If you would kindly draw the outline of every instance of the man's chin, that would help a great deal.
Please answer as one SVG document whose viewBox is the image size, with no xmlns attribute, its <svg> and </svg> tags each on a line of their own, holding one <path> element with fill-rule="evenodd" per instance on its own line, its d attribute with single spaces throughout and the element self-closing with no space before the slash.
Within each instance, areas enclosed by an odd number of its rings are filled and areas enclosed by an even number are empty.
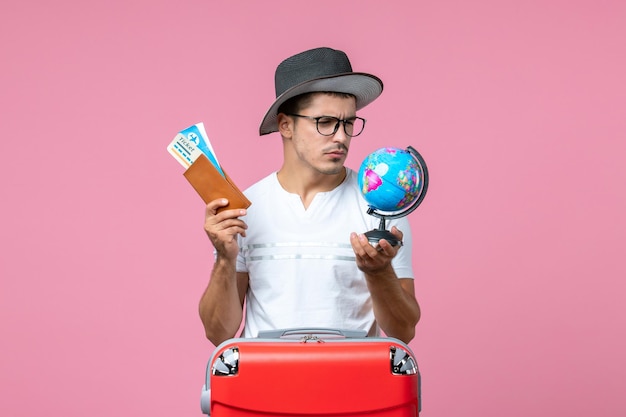
<svg viewBox="0 0 626 417">
<path fill-rule="evenodd" d="M 319 171 L 324 174 L 327 175 L 335 175 L 342 174 L 345 172 L 345 168 L 343 164 L 343 159 L 336 162 L 336 165 L 323 167 Z"/>
</svg>

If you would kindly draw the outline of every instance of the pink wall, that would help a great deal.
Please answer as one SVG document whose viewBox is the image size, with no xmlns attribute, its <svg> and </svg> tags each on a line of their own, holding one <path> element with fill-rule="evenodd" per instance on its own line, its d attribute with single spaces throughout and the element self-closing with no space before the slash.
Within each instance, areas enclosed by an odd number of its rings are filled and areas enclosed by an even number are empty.
<svg viewBox="0 0 626 417">
<path fill-rule="evenodd" d="M 211 247 L 202 230 L 203 206 L 164 147 L 179 129 L 203 120 L 224 166 L 242 187 L 277 168 L 282 156 L 277 136 L 258 138 L 258 125 L 273 97 L 273 69 L 282 58 L 306 48 L 326 45 L 348 51 L 355 69 L 379 74 L 386 84 L 382 97 L 360 114 L 369 119 L 367 131 L 353 147 L 349 163 L 356 168 L 366 154 L 381 146 L 415 146 L 424 156 L 431 171 L 431 187 L 423 205 L 410 217 L 416 238 L 417 291 L 424 311 L 413 346 L 423 373 L 424 416 L 625 416 L 626 318 L 621 300 L 626 292 L 626 174 L 623 167 L 626 154 L 626 7 L 623 1 L 369 1 L 353 2 L 109 0 L 85 1 L 4 1 L 0 7 L 0 130 L 4 141 L 0 177 L 2 195 L 0 277 L 0 415 L 10 417 L 51 416 L 200 416 L 199 397 L 205 365 L 213 347 L 205 340 L 195 308 L 211 269 Z"/>
</svg>

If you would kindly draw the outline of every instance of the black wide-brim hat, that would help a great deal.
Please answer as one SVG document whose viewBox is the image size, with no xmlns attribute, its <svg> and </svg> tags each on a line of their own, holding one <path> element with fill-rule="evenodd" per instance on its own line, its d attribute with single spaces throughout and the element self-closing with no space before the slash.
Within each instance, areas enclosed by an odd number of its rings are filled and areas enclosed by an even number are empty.
<svg viewBox="0 0 626 417">
<path fill-rule="evenodd" d="M 278 131 L 277 120 L 277 110 L 286 100 L 302 94 L 313 92 L 335 92 L 351 94 L 356 97 L 356 109 L 359 110 L 372 102 L 382 93 L 384 83 L 377 77 L 368 73 L 353 72 L 349 59 L 343 51 L 322 47 L 303 52 L 286 59 L 278 65 L 275 75 L 276 100 L 267 112 L 260 125 L 260 136 Z"/>
</svg>

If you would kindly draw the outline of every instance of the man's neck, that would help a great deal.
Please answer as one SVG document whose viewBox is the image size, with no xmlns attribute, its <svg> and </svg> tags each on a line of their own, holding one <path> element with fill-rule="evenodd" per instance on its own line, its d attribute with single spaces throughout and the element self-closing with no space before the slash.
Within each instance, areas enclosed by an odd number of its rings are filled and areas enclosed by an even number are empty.
<svg viewBox="0 0 626 417">
<path fill-rule="evenodd" d="M 300 170 L 296 172 L 292 172 L 283 166 L 277 173 L 277 177 L 280 184 L 287 192 L 299 195 L 305 208 L 308 208 L 317 193 L 322 192 L 327 192 L 332 190 L 339 186 L 345 179 L 347 174 L 347 170 L 344 166 L 338 174 L 306 173 Z"/>
</svg>

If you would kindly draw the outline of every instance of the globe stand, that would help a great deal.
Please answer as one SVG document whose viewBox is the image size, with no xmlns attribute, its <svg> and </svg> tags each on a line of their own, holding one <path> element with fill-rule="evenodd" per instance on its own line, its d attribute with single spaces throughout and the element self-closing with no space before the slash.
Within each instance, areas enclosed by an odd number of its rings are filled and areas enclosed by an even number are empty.
<svg viewBox="0 0 626 417">
<path fill-rule="evenodd" d="M 386 221 L 406 216 L 415 210 L 421 203 L 425 197 L 428 186 L 429 179 L 427 166 L 421 155 L 412 147 L 408 145 L 407 150 L 415 160 L 417 165 L 417 175 L 419 179 L 420 186 L 418 191 L 416 197 L 410 205 L 399 211 L 393 212 L 388 212 L 380 211 L 371 205 L 367 210 L 367 214 L 380 218 L 380 222 L 378 228 L 366 232 L 365 235 L 373 246 L 378 247 L 379 241 L 383 239 L 390 243 L 394 247 L 399 245 L 402 246 L 402 242 L 388 230 L 386 230 Z"/>
<path fill-rule="evenodd" d="M 381 217 L 380 223 L 377 229 L 373 229 L 365 233 L 365 235 L 368 239 L 368 240 L 372 245 L 377 247 L 380 240 L 384 239 L 388 242 L 393 246 L 402 245 L 402 241 L 400 240 L 388 230 L 386 230 L 386 217 Z M 374 209 L 369 208 L 366 214 L 373 214 Z"/>
</svg>

